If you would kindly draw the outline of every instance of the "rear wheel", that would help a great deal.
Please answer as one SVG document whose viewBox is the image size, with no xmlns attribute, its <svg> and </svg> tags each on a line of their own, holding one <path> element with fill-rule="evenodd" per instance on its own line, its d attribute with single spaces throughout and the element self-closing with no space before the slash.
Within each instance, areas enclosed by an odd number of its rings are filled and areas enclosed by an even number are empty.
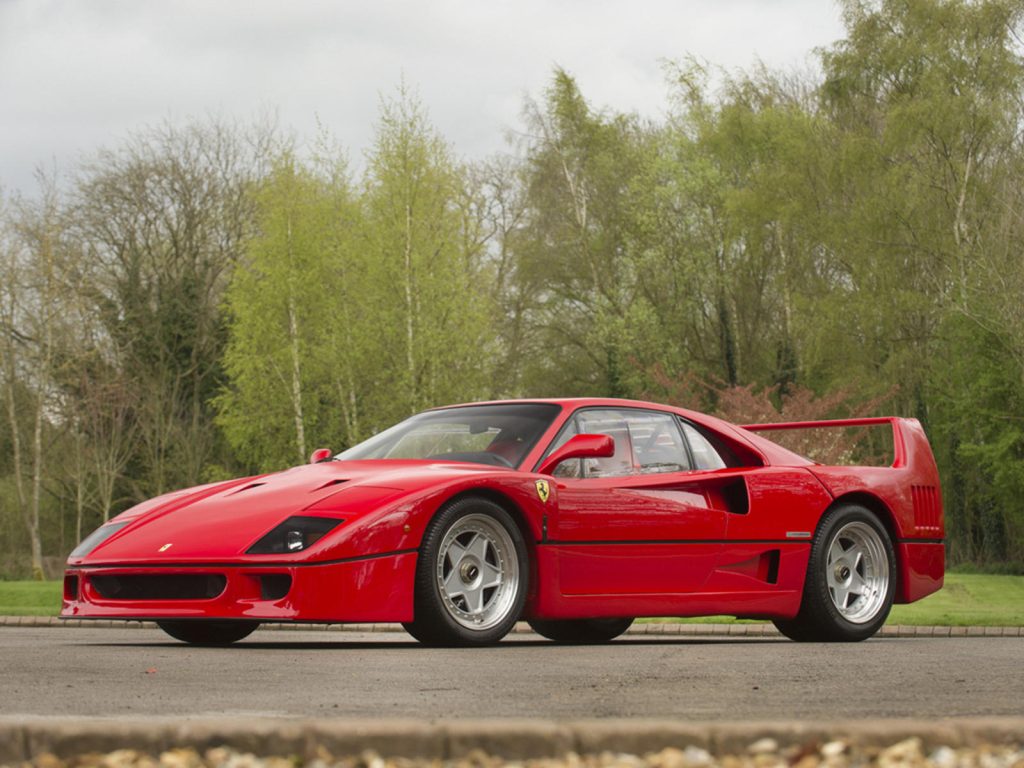
<svg viewBox="0 0 1024 768">
<path fill-rule="evenodd" d="M 598 644 L 608 642 L 624 633 L 633 624 L 633 618 L 597 618 L 593 619 L 553 620 L 534 619 L 528 622 L 534 631 L 544 637 L 559 643 L 568 644 Z"/>
<path fill-rule="evenodd" d="M 895 589 L 895 555 L 892 542 L 884 527 L 873 513 L 859 505 L 843 504 L 827 513 L 812 544 L 801 608 L 797 616 L 792 619 L 774 621 L 775 626 L 786 636 L 797 641 L 821 642 L 860 641 L 873 636 L 885 622 L 892 606 Z"/>
<path fill-rule="evenodd" d="M 260 622 L 240 620 L 183 620 L 179 621 L 158 621 L 157 625 L 166 633 L 176 639 L 191 644 L 205 646 L 225 646 L 245 638 L 258 628 Z"/>
<path fill-rule="evenodd" d="M 423 537 L 416 574 L 413 621 L 403 625 L 412 636 L 426 644 L 455 646 L 492 644 L 503 638 L 511 629 L 520 615 L 527 596 L 529 568 L 525 542 L 515 521 L 501 506 L 486 499 L 472 497 L 458 500 L 442 509 L 434 518 Z"/>
</svg>

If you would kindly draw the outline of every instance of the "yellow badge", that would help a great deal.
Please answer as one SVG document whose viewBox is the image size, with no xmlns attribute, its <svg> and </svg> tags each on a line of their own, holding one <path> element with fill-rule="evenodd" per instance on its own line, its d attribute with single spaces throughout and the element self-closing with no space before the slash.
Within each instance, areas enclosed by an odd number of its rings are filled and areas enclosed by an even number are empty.
<svg viewBox="0 0 1024 768">
<path fill-rule="evenodd" d="M 537 480 L 535 484 L 539 498 L 542 502 L 546 502 L 548 500 L 550 493 L 548 481 L 544 480 Z"/>
<path fill-rule="evenodd" d="M 163 552 L 169 549 L 172 545 L 171 543 L 168 543 L 159 548 L 158 552 Z"/>
</svg>

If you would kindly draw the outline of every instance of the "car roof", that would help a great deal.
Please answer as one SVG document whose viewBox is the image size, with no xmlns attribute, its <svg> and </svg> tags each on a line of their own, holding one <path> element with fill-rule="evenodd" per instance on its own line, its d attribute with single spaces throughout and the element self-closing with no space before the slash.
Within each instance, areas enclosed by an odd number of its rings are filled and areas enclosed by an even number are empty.
<svg viewBox="0 0 1024 768">
<path fill-rule="evenodd" d="M 566 398 L 529 398 L 472 402 L 441 406 L 428 410 L 439 410 L 462 407 L 517 404 L 553 404 L 572 410 L 587 407 L 628 407 L 658 410 L 672 412 L 684 418 L 745 443 L 769 465 L 784 466 L 804 466 L 816 463 L 789 450 L 770 440 L 725 420 L 701 412 L 657 402 L 605 397 L 570 397 Z"/>
</svg>

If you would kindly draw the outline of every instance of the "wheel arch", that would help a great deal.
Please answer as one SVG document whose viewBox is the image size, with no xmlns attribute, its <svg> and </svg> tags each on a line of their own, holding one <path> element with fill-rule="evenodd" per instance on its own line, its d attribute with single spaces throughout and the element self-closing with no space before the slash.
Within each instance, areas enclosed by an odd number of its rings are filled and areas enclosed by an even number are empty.
<svg viewBox="0 0 1024 768">
<path fill-rule="evenodd" d="M 444 499 L 431 517 L 433 518 L 441 509 L 450 504 L 466 498 L 482 498 L 496 504 L 509 514 L 515 522 L 532 555 L 535 542 L 535 537 L 530 525 L 521 507 L 507 494 L 499 490 L 486 486 L 478 486 L 463 490 Z"/>
<path fill-rule="evenodd" d="M 826 512 L 842 504 L 856 504 L 864 507 L 874 514 L 884 526 L 894 546 L 899 539 L 899 531 L 894 514 L 887 504 L 877 496 L 865 491 L 857 491 L 844 494 L 834 499 L 828 508 Z"/>
</svg>

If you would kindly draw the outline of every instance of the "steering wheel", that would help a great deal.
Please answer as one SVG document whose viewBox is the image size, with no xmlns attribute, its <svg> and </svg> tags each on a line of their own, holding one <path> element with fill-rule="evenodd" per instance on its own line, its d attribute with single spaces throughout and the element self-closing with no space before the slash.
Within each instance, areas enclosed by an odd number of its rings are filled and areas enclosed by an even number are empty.
<svg viewBox="0 0 1024 768">
<path fill-rule="evenodd" d="M 500 464 L 505 466 L 509 468 L 515 468 L 515 465 L 510 461 L 504 457 L 500 455 L 495 453 L 485 452 L 495 459 L 497 459 Z"/>
</svg>

